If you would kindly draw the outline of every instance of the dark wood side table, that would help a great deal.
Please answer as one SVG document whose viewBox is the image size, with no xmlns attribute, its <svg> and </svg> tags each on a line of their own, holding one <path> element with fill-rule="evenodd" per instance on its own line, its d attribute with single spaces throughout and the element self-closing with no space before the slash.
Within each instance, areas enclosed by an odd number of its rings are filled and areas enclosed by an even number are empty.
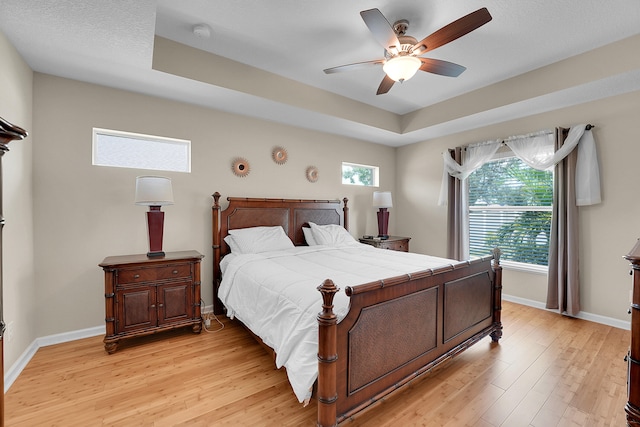
<svg viewBox="0 0 640 427">
<path fill-rule="evenodd" d="M 115 352 L 120 340 L 159 332 L 191 325 L 194 333 L 199 333 L 202 327 L 201 310 L 201 286 L 200 265 L 203 255 L 194 250 L 181 252 L 168 252 L 162 257 L 149 257 L 145 254 L 106 257 L 99 266 L 103 268 L 105 275 L 105 311 L 106 333 L 104 340 L 105 350 L 110 354 Z"/>
<path fill-rule="evenodd" d="M 378 248 L 398 251 L 405 252 L 409 252 L 409 243 L 410 237 L 394 236 L 389 236 L 389 238 L 384 240 L 379 240 L 376 238 L 359 238 L 360 243 L 368 244 Z"/>
<path fill-rule="evenodd" d="M 630 262 L 631 266 L 632 281 L 631 306 L 630 310 L 631 318 L 631 334 L 629 351 L 625 359 L 628 363 L 627 376 L 627 390 L 628 400 L 625 406 L 626 417 L 628 426 L 636 426 L 640 425 L 640 240 L 637 240 L 635 245 L 629 253 L 624 258 Z"/>
</svg>

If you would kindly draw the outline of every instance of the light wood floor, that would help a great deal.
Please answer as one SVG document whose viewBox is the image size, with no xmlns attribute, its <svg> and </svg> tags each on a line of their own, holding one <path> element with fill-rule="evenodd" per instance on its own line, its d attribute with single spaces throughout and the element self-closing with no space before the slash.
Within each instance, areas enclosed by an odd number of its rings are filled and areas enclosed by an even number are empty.
<svg viewBox="0 0 640 427">
<path fill-rule="evenodd" d="M 104 353 L 101 336 L 39 349 L 6 395 L 6 426 L 12 426 L 263 426 L 315 426 L 316 402 L 303 409 L 290 390 L 284 372 L 275 370 L 269 356 L 243 329 L 233 322 L 226 321 L 222 332 L 194 335 L 188 330 L 171 332 L 124 342 L 114 355 Z M 355 420 L 345 422 L 346 426 L 509 426 L 625 426 L 626 364 L 623 360 L 628 348 L 630 332 L 505 302 L 503 312 L 504 334 L 499 345 L 493 345 L 487 337 L 431 375 L 422 379 Z"/>
</svg>

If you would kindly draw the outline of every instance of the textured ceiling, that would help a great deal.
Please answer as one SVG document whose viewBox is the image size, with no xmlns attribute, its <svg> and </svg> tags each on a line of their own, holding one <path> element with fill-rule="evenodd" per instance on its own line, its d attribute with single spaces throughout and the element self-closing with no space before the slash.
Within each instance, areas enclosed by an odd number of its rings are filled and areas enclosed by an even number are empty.
<svg viewBox="0 0 640 427">
<path fill-rule="evenodd" d="M 640 2 L 636 0 L 566 0 L 553 2 L 534 0 L 517 2 L 504 0 L 464 1 L 429 0 L 357 1 L 242 0 L 224 1 L 190 0 L 126 1 L 84 0 L 0 0 L 0 28 L 35 71 L 188 102 L 228 111 L 395 146 L 542 111 L 640 89 L 640 68 L 635 65 L 600 75 L 575 85 L 568 84 L 547 92 L 521 96 L 502 104 L 431 120 L 418 120 L 456 97 L 640 33 Z M 401 18 L 410 20 L 409 34 L 419 39 L 480 7 L 487 7 L 494 20 L 471 33 L 424 55 L 457 63 L 468 68 L 458 79 L 422 73 L 402 84 L 396 84 L 387 95 L 374 95 L 383 75 L 381 67 L 331 75 L 323 74 L 323 68 L 381 58 L 383 53 L 359 15 L 359 11 L 377 7 L 391 23 Z M 191 76 L 201 70 L 172 71 L 177 64 L 155 67 L 154 55 L 161 56 L 154 35 L 196 48 L 220 65 L 219 57 L 231 59 L 236 82 L 217 81 L 215 66 L 205 79 Z M 352 105 L 372 117 L 370 121 L 340 111 L 332 106 Z M 211 38 L 203 39 L 193 35 L 193 25 L 203 23 L 211 28 Z M 640 56 L 638 44 L 629 56 Z M 243 66 L 252 80 L 241 81 L 245 72 Z M 610 64 L 593 64 L 605 68 Z"/>
</svg>

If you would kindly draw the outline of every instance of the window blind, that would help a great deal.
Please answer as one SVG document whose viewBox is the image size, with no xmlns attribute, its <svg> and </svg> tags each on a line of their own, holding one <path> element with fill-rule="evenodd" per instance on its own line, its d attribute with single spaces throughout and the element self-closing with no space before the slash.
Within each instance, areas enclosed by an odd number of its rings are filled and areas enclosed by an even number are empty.
<svg viewBox="0 0 640 427">
<path fill-rule="evenodd" d="M 530 167 L 516 157 L 508 157 L 488 162 L 468 177 L 470 256 L 486 256 L 494 247 L 499 247 L 503 253 L 503 260 L 546 266 L 548 262 L 549 241 L 553 201 L 553 173 L 549 171 L 539 171 Z"/>
</svg>

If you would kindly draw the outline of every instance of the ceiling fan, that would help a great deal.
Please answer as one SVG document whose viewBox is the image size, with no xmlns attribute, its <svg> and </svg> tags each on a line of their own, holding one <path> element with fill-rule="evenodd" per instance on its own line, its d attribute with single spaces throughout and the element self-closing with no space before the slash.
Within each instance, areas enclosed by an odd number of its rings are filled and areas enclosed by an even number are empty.
<svg viewBox="0 0 640 427">
<path fill-rule="evenodd" d="M 481 8 L 448 24 L 420 41 L 406 34 L 409 24 L 408 20 L 397 20 L 392 27 L 388 21 L 378 9 L 371 9 L 360 12 L 362 18 L 374 37 L 385 49 L 384 58 L 375 60 L 344 65 L 326 69 L 324 73 L 329 74 L 373 66 L 382 65 L 386 74 L 377 91 L 377 95 L 384 94 L 388 92 L 396 81 L 402 82 L 411 78 L 419 70 L 445 76 L 458 77 L 466 68 L 460 65 L 446 61 L 430 58 L 420 57 L 425 53 L 448 43 L 480 27 L 490 21 L 492 17 L 486 8 Z"/>
</svg>

